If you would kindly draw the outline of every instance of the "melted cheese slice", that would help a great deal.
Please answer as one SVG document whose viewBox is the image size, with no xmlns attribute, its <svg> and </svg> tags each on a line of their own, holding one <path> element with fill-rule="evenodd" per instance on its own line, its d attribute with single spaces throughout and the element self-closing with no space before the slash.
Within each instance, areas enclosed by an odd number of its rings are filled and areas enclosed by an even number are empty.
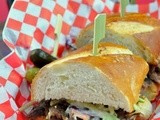
<svg viewBox="0 0 160 120">
<path fill-rule="evenodd" d="M 149 25 L 141 24 L 143 23 L 133 22 L 119 21 L 117 22 L 113 22 L 108 24 L 107 27 L 112 30 L 120 34 L 129 34 L 131 35 L 137 33 L 149 32 L 155 29 L 154 28 L 154 27 Z"/>
</svg>

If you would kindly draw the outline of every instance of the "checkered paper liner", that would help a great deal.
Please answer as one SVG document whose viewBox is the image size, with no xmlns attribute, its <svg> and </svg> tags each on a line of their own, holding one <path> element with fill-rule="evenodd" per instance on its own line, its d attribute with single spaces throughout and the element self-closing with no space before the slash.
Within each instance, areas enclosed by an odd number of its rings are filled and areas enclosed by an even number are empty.
<svg viewBox="0 0 160 120">
<path fill-rule="evenodd" d="M 19 112 L 18 108 L 30 100 L 30 87 L 24 77 L 27 68 L 33 66 L 28 57 L 30 51 L 36 48 L 40 48 L 44 50 L 50 54 L 53 50 L 55 42 L 54 30 L 56 23 L 56 14 L 61 14 L 63 17 L 62 32 L 60 36 L 60 39 L 58 51 L 58 55 L 60 58 L 64 54 L 67 49 L 66 44 L 73 44 L 77 35 L 85 26 L 93 21 L 95 17 L 98 13 L 108 13 L 119 12 L 119 4 L 114 2 L 110 0 L 56 0 L 15 0 L 13 4 L 6 22 L 3 32 L 3 40 L 6 44 L 12 51 L 10 54 L 3 58 L 0 62 L 0 120 L 6 119 L 9 120 L 24 120 L 25 118 L 23 113 Z M 148 4 L 129 4 L 126 9 L 127 12 L 135 12 L 146 13 L 146 14 L 156 18 L 160 18 L 159 7 L 160 1 L 156 0 Z M 156 120 L 160 120 L 160 101 L 158 96 L 153 102 L 154 111 L 151 119 Z"/>
</svg>

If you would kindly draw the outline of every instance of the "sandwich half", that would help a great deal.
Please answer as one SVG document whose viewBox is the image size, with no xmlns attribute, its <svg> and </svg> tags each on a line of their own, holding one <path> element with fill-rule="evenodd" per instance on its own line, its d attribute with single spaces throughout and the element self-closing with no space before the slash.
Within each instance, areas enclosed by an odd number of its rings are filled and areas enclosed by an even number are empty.
<svg viewBox="0 0 160 120">
<path fill-rule="evenodd" d="M 156 19 L 150 17 L 143 14 L 135 13 L 129 13 L 124 16 L 125 17 L 120 17 L 120 14 L 118 14 L 108 15 L 106 20 L 106 35 L 104 39 L 101 41 L 105 41 L 114 43 L 122 45 L 130 49 L 134 54 L 139 55 L 143 58 L 150 64 L 155 64 L 159 63 L 159 59 L 160 51 L 159 46 L 160 48 L 160 21 Z M 76 40 L 77 40 L 76 43 L 77 47 L 79 48 L 91 42 L 92 42 L 94 25 L 92 23 L 82 30 Z"/>
<path fill-rule="evenodd" d="M 121 46 L 112 44 L 109 43 L 107 47 L 100 44 L 101 52 L 106 54 L 96 56 L 92 56 L 90 46 L 84 47 L 78 51 L 71 53 L 66 57 L 55 61 L 43 67 L 39 72 L 34 79 L 31 88 L 32 101 L 33 100 L 40 102 L 31 112 L 29 116 L 30 119 L 35 119 L 37 118 L 55 120 L 106 120 L 129 119 L 126 114 L 134 112 L 134 105 L 138 102 L 141 89 L 144 80 L 149 69 L 148 65 L 146 61 L 140 57 L 132 54 L 129 50 Z M 118 50 L 116 55 L 115 50 Z M 109 55 L 107 52 L 110 50 Z M 112 52 L 113 49 L 113 54 L 111 54 Z"/>
<path fill-rule="evenodd" d="M 145 80 L 142 87 L 141 94 L 145 95 L 150 101 L 154 100 L 159 93 L 160 89 L 160 60 L 159 62 L 160 54 L 160 21 L 154 18 L 147 16 L 143 14 L 135 13 L 127 13 L 123 18 L 118 14 L 109 15 L 107 16 L 106 27 L 106 35 L 104 39 L 102 41 L 110 42 L 122 45 L 130 49 L 133 53 L 134 54 L 138 55 L 145 59 L 149 64 L 149 71 Z M 76 44 L 78 48 L 82 47 L 82 46 L 92 42 L 93 34 L 93 27 L 94 29 L 93 23 L 92 23 L 82 30 L 77 38 Z"/>
</svg>

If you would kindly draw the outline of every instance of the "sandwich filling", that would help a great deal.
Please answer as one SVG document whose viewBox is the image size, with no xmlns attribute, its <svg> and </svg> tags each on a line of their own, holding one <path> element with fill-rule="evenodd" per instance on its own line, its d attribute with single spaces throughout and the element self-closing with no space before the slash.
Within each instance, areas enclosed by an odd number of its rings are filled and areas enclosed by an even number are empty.
<svg viewBox="0 0 160 120">
<path fill-rule="evenodd" d="M 156 66 L 153 66 L 155 65 L 150 66 L 150 71 L 149 69 L 148 77 L 152 80 L 158 83 L 159 85 L 160 83 L 160 64 Z"/>
<path fill-rule="evenodd" d="M 148 119 L 148 118 L 152 112 L 152 106 L 150 102 L 145 98 L 141 98 L 134 107 L 135 109 L 132 113 L 128 113 L 124 111 L 121 109 L 116 110 L 112 107 L 107 106 L 103 105 L 99 105 L 88 103 L 84 103 L 68 100 L 64 99 L 56 100 L 42 100 L 40 103 L 33 107 L 33 108 L 28 117 L 29 119 L 30 120 L 73 120 L 119 120 L 121 119 L 126 120 L 131 119 L 129 120 L 142 119 Z"/>
</svg>

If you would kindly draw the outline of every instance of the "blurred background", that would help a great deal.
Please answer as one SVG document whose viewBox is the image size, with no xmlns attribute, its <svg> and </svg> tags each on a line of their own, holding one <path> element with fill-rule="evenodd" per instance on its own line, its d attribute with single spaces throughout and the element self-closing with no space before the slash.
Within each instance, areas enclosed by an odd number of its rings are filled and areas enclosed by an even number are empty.
<svg viewBox="0 0 160 120">
<path fill-rule="evenodd" d="M 6 20 L 11 6 L 14 0 L 0 0 L 1 1 L 0 4 L 0 41 L 2 39 L 1 35 L 4 24 Z M 134 3 L 139 4 L 145 4 L 155 1 L 153 0 L 130 0 L 130 4 L 136 4 Z M 113 1 L 118 3 L 119 4 L 118 2 L 121 0 L 107 0 L 109 1 Z"/>
<path fill-rule="evenodd" d="M 0 0 L 0 49 L 1 47 L 0 52 L 0 60 L 2 58 L 9 53 L 10 53 L 10 49 L 8 49 L 8 47 L 6 45 L 2 40 L 2 29 L 3 31 L 4 24 L 7 18 L 9 10 L 14 0 Z"/>
<path fill-rule="evenodd" d="M 6 19 L 10 8 L 14 0 L 0 0 L 1 1 L 0 8 L 0 23 L 4 23 Z M 130 3 L 135 4 L 135 3 L 140 4 L 149 3 L 155 1 L 153 0 L 130 0 Z M 110 1 L 118 2 L 121 0 L 112 0 Z"/>
<path fill-rule="evenodd" d="M 4 21 L 6 20 L 10 7 L 12 4 L 14 0 L 1 0 L 0 9 L 0 23 L 6 22 Z"/>
</svg>

